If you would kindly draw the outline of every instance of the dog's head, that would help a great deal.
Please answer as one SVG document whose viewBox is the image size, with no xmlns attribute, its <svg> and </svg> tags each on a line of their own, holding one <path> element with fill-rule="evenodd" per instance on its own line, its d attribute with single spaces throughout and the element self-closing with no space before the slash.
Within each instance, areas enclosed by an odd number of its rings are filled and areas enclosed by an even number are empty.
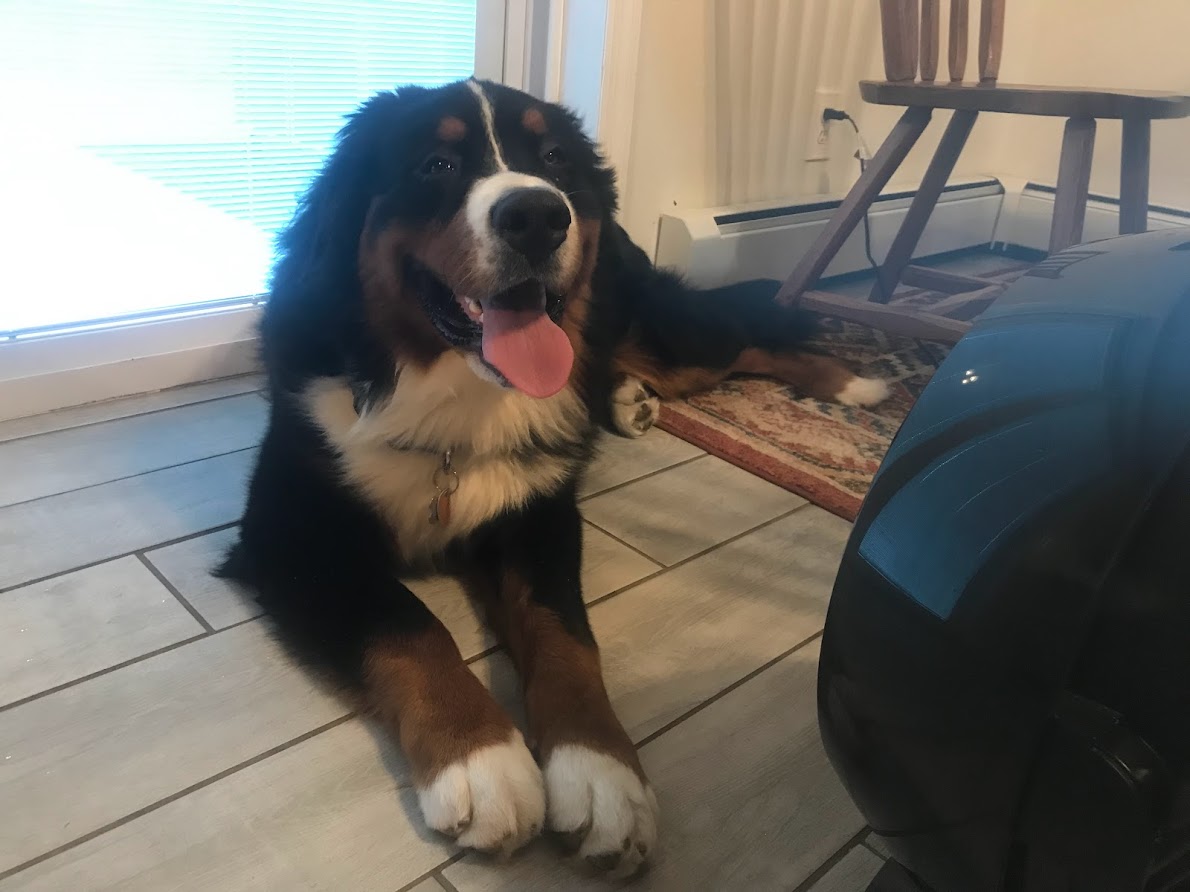
<svg viewBox="0 0 1190 892">
<path fill-rule="evenodd" d="M 377 95 L 362 106 L 341 133 L 337 149 L 310 190 L 282 245 L 288 254 L 338 252 L 345 264 L 349 246 L 369 328 L 403 362 L 430 363 L 448 348 L 463 351 L 476 374 L 535 397 L 551 396 L 566 385 L 573 365 L 603 221 L 608 220 L 616 202 L 612 176 L 570 112 L 500 85 L 471 80 L 434 89 L 410 88 Z"/>
</svg>

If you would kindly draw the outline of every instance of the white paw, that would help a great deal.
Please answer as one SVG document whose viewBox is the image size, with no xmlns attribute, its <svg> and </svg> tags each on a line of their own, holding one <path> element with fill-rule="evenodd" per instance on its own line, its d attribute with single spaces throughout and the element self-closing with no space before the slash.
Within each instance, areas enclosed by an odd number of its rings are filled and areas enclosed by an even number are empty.
<svg viewBox="0 0 1190 892">
<path fill-rule="evenodd" d="M 885 400 L 890 394 L 890 389 L 887 383 L 880 379 L 855 376 L 851 379 L 835 397 L 836 401 L 843 405 L 864 407 L 876 405 Z"/>
<path fill-rule="evenodd" d="M 615 390 L 612 397 L 611 412 L 614 424 L 618 432 L 626 437 L 635 438 L 642 436 L 652 427 L 659 413 L 660 402 L 657 397 L 649 395 L 648 391 L 638 379 L 628 377 Z"/>
<path fill-rule="evenodd" d="M 517 730 L 507 743 L 489 746 L 474 751 L 468 757 L 445 768 L 426 786 L 418 790 L 419 805 L 428 826 L 457 839 L 459 846 L 509 855 L 538 834 L 543 826 L 545 810 L 545 796 L 541 772 Z"/>
<path fill-rule="evenodd" d="M 548 824 L 551 830 L 580 841 L 577 854 L 597 870 L 608 872 L 612 877 L 623 878 L 635 874 L 657 843 L 658 805 L 652 788 L 643 782 L 633 770 L 612 756 L 575 744 L 564 744 L 552 752 L 544 769 L 548 801 Z"/>
</svg>

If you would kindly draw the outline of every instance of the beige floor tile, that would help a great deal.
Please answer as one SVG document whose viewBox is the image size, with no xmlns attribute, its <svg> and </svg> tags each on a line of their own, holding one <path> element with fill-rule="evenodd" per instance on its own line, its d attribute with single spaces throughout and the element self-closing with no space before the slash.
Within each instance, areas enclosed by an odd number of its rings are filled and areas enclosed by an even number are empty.
<svg viewBox="0 0 1190 892">
<path fill-rule="evenodd" d="M 809 892 L 863 892 L 884 864 L 884 860 L 862 846 L 856 846 L 810 888 Z"/>
<path fill-rule="evenodd" d="M 152 412 L 184 405 L 257 391 L 263 386 L 263 378 L 258 375 L 246 375 L 206 382 L 143 395 L 105 401 L 28 417 L 0 422 L 0 442 L 20 437 L 30 436 Z"/>
<path fill-rule="evenodd" d="M 69 889 L 120 892 L 209 892 L 295 892 L 301 890 L 392 892 L 442 863 L 452 853 L 448 843 L 422 827 L 403 759 L 369 725 L 353 719 L 165 805 L 29 869 L 0 884 L 4 892 L 58 892 Z M 443 892 L 431 879 L 430 892 Z"/>
<path fill-rule="evenodd" d="M 597 458 L 589 469 L 580 489 L 580 496 L 588 496 L 704 454 L 702 450 L 654 427 L 643 438 L 629 439 L 606 434 L 601 441 Z"/>
<path fill-rule="evenodd" d="M 592 608 L 591 616 L 610 693 L 622 722 L 634 740 L 641 740 L 821 629 L 835 571 L 850 528 L 845 522 L 817 508 L 808 507 Z"/>
<path fill-rule="evenodd" d="M 671 565 L 700 552 L 803 504 L 805 500 L 715 457 L 707 456 L 587 500 L 583 505 L 583 513 L 588 520 L 664 564 Z"/>
<path fill-rule="evenodd" d="M 0 801 L 14 806 L 0 810 L 0 873 L 345 715 L 346 706 L 317 687 L 312 678 L 291 664 L 260 623 L 249 623 L 133 664 L 0 713 Z"/>
<path fill-rule="evenodd" d="M 236 520 L 242 512 L 248 474 L 255 459 L 255 449 L 204 460 L 0 509 L 0 589 L 210 529 Z"/>
<path fill-rule="evenodd" d="M 620 589 L 659 570 L 660 566 L 589 525 L 584 528 L 584 562 L 582 580 L 584 599 L 590 601 Z M 495 645 L 494 640 L 484 627 L 482 620 L 459 583 L 448 577 L 434 577 L 409 581 L 410 587 L 442 621 L 453 634 L 466 660 Z"/>
<path fill-rule="evenodd" d="M 162 584 L 134 557 L 127 557 L 0 594 L 0 668 L 0 707 L 204 632 L 203 628 Z"/>
<path fill-rule="evenodd" d="M 264 400 L 253 393 L 124 419 L 85 426 L 0 444 L 0 505 L 8 505 L 238 450 L 257 445 L 263 432 L 267 410 Z"/>
<path fill-rule="evenodd" d="M 654 865 L 633 889 L 691 892 L 744 889 L 754 892 L 788 892 L 806 879 L 864 825 L 831 768 L 818 737 L 815 698 L 818 647 L 810 644 L 726 695 L 642 749 L 642 760 L 656 787 L 662 810 L 662 838 Z M 462 892 L 607 889 L 606 881 L 590 880 L 542 841 L 508 865 L 470 856 L 444 870 L 443 875 Z"/>
<path fill-rule="evenodd" d="M 252 596 L 226 581 L 213 576 L 211 571 L 221 562 L 227 550 L 238 536 L 238 527 L 233 527 L 146 552 L 145 556 L 214 629 L 219 629 L 261 614 L 262 610 Z"/>
</svg>

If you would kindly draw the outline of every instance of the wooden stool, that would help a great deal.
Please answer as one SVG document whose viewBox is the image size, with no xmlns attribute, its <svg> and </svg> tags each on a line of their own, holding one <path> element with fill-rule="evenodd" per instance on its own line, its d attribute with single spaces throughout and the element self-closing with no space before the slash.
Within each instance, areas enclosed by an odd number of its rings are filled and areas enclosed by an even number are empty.
<svg viewBox="0 0 1190 892">
<path fill-rule="evenodd" d="M 912 255 L 980 112 L 992 112 L 1066 118 L 1049 249 L 1052 254 L 1082 241 L 1097 119 L 1123 120 L 1120 211 L 1120 234 L 1143 232 L 1147 227 L 1151 120 L 1190 117 L 1190 96 L 1167 93 L 996 84 L 1002 44 L 1005 0 L 982 0 L 979 85 L 962 84 L 966 52 L 967 0 L 952 0 L 950 39 L 951 84 L 936 84 L 938 0 L 924 0 L 920 39 L 923 82 L 912 81 L 918 58 L 917 0 L 881 0 L 887 81 L 861 81 L 861 95 L 868 103 L 903 106 L 906 110 L 824 230 L 783 286 L 776 300 L 900 334 L 955 343 L 970 327 L 970 321 L 992 303 L 1004 286 L 978 277 L 953 274 L 910 265 Z M 881 267 L 868 301 L 811 290 L 925 130 L 935 109 L 950 109 L 954 112 L 907 214 Z M 900 282 L 951 294 L 927 312 L 886 305 Z"/>
</svg>

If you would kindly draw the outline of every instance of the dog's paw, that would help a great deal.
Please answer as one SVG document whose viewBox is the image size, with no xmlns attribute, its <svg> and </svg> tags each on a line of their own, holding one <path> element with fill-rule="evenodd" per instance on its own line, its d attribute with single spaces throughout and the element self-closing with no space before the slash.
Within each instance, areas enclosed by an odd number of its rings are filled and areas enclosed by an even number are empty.
<svg viewBox="0 0 1190 892">
<path fill-rule="evenodd" d="M 855 376 L 839 391 L 835 398 L 838 403 L 849 406 L 866 407 L 877 405 L 887 399 L 890 394 L 889 384 L 881 379 Z"/>
<path fill-rule="evenodd" d="M 625 437 L 636 438 L 644 435 L 654 424 L 659 414 L 660 400 L 651 394 L 637 378 L 628 377 L 614 390 L 611 406 L 612 419 L 617 431 Z"/>
<path fill-rule="evenodd" d="M 418 790 L 419 805 L 428 826 L 454 838 L 463 847 L 504 855 L 511 854 L 536 836 L 544 826 L 545 794 L 541 772 L 519 733 L 515 731 L 507 743 L 483 747 L 442 770 L 426 785 Z"/>
<path fill-rule="evenodd" d="M 657 841 L 658 807 L 654 792 L 633 769 L 614 757 L 577 744 L 563 744 L 554 749 L 547 760 L 545 770 L 548 805 L 548 825 L 592 868 L 616 878 L 626 878 L 636 873 L 647 859 Z"/>
</svg>

